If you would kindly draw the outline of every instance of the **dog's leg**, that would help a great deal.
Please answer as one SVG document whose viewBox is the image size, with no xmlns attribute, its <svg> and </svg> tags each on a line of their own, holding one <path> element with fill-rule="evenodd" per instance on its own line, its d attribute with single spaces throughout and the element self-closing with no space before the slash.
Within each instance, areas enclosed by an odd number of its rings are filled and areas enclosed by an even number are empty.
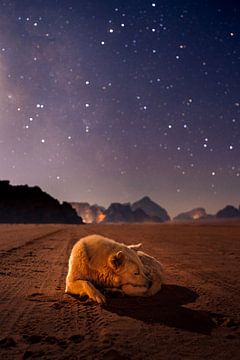
<svg viewBox="0 0 240 360">
<path fill-rule="evenodd" d="M 124 293 L 122 290 L 123 289 L 117 288 L 111 287 L 113 288 L 105 288 L 106 291 L 110 293 L 118 293 L 122 295 L 123 297 Z"/>
<path fill-rule="evenodd" d="M 93 284 L 92 285 L 89 281 L 81 280 L 78 280 L 74 281 L 67 281 L 66 286 L 65 292 L 70 294 L 84 296 L 86 295 L 91 299 L 95 301 L 100 304 L 102 304 L 106 302 L 104 295 L 102 295 L 100 291 L 95 288 Z"/>
</svg>

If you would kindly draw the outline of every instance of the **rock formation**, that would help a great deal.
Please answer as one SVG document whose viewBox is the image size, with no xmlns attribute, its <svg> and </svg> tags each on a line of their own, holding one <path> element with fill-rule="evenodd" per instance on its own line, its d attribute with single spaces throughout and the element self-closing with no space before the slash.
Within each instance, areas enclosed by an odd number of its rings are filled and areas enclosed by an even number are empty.
<svg viewBox="0 0 240 360">
<path fill-rule="evenodd" d="M 147 196 L 146 196 L 144 197 L 138 201 L 132 204 L 132 210 L 136 211 L 134 210 L 140 209 L 144 211 L 145 213 L 146 214 L 151 217 L 156 217 L 161 219 L 161 221 L 166 221 L 170 220 L 170 218 L 166 210 L 159 205 L 153 201 Z"/>
<path fill-rule="evenodd" d="M 75 210 L 68 203 L 64 202 L 61 204 L 55 199 L 48 194 L 44 192 L 38 187 L 30 187 L 26 185 L 12 186 L 9 181 L 0 181 L 0 223 L 57 223 L 82 224 L 82 219 L 77 214 Z"/>
<path fill-rule="evenodd" d="M 175 217 L 174 216 L 174 220 L 181 221 L 196 220 L 203 219 L 207 219 L 211 217 L 211 216 L 206 213 L 205 209 L 200 207 L 201 208 L 195 208 L 189 211 L 181 213 Z"/>
<path fill-rule="evenodd" d="M 129 223 L 150 222 L 161 222 L 165 221 L 170 220 L 167 211 L 154 202 L 148 197 L 145 197 L 131 205 L 130 203 L 125 204 L 117 203 L 112 203 L 106 210 L 104 207 L 97 205 L 91 205 L 85 202 L 72 202 L 71 204 L 73 208 L 77 211 L 78 215 L 82 218 L 85 223 L 92 223 L 125 222 Z"/>
<path fill-rule="evenodd" d="M 240 209 L 235 208 L 234 206 L 229 205 L 225 207 L 224 208 L 217 212 L 216 217 L 219 218 L 240 218 Z"/>
<path fill-rule="evenodd" d="M 146 214 L 142 209 L 138 208 L 136 210 L 132 210 L 131 205 L 129 204 L 112 203 L 109 207 L 105 212 L 105 217 L 103 221 L 101 222 L 108 223 L 114 223 L 118 222 L 133 223 L 154 222 L 162 222 L 161 218 L 156 217 L 152 217 Z"/>
</svg>

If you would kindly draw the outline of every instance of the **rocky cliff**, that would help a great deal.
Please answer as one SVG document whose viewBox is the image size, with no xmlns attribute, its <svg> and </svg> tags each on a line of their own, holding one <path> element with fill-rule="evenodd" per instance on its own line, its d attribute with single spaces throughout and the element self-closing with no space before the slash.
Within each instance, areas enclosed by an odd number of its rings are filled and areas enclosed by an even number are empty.
<svg viewBox="0 0 240 360">
<path fill-rule="evenodd" d="M 132 204 L 112 203 L 106 210 L 104 207 L 97 205 L 91 205 L 85 202 L 72 202 L 71 205 L 77 212 L 81 217 L 85 223 L 92 223 L 125 222 L 129 223 L 150 222 L 161 222 L 171 220 L 166 210 L 153 201 L 149 197 L 145 197 L 140 200 Z"/>
<path fill-rule="evenodd" d="M 61 204 L 55 199 L 48 194 L 44 192 L 38 187 L 30 187 L 26 185 L 13 186 L 7 181 L 0 181 L 0 223 L 57 223 L 82 224 L 82 219 L 77 214 L 75 210 L 68 203 L 64 202 Z"/>
</svg>

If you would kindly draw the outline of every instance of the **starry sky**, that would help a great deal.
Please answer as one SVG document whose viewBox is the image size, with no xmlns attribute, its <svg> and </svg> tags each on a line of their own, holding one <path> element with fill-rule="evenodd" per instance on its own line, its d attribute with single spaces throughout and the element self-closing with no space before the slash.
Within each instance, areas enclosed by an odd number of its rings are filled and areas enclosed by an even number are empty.
<svg viewBox="0 0 240 360">
<path fill-rule="evenodd" d="M 217 1 L 170 0 L 148 1 L 141 0 L 111 1 L 34 0 L 8 1 L 0 0 L 0 179 L 10 179 L 12 184 L 37 185 L 61 201 L 86 201 L 107 206 L 112 202 L 131 202 L 147 195 L 167 209 L 171 216 L 198 206 L 203 206 L 211 214 L 228 204 L 238 206 L 240 201 L 240 7 L 239 1 Z"/>
</svg>

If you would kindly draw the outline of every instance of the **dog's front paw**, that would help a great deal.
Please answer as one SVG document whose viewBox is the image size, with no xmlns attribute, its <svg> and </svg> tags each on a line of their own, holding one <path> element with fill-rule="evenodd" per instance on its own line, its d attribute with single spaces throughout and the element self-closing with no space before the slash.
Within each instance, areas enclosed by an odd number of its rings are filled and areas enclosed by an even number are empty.
<svg viewBox="0 0 240 360">
<path fill-rule="evenodd" d="M 106 303 L 106 299 L 104 295 L 100 292 L 96 290 L 97 291 L 95 291 L 89 296 L 91 299 L 99 304 L 101 304 L 101 305 Z"/>
</svg>

